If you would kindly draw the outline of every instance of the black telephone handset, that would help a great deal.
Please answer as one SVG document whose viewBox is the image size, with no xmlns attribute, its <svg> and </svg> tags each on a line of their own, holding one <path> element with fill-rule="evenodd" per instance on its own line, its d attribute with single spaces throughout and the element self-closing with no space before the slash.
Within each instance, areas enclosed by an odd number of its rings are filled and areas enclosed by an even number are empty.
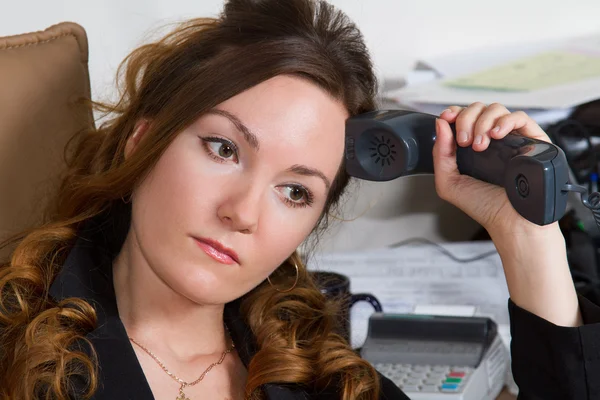
<svg viewBox="0 0 600 400">
<path fill-rule="evenodd" d="M 547 225 L 560 219 L 565 213 L 568 193 L 563 189 L 569 180 L 567 160 L 562 150 L 551 143 L 532 139 L 511 133 L 501 140 L 493 140 L 484 152 L 476 152 L 470 147 L 457 147 L 457 164 L 460 172 L 486 182 L 504 187 L 511 204 L 520 215 L 537 225 Z M 401 110 L 389 110 L 365 113 L 348 119 L 346 126 L 346 140 L 345 153 L 346 169 L 350 176 L 373 181 L 388 181 L 402 176 L 433 173 L 432 149 L 436 138 L 435 116 L 418 112 Z"/>
</svg>

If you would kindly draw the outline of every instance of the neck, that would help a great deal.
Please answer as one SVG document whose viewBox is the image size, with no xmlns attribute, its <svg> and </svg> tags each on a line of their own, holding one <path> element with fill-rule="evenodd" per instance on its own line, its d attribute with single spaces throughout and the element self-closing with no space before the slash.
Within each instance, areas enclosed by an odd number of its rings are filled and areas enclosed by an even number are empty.
<svg viewBox="0 0 600 400">
<path fill-rule="evenodd" d="M 206 305 L 198 304 L 178 293 L 160 278 L 145 259 L 138 245 L 134 233 L 130 230 L 120 252 L 113 262 L 113 272 L 115 292 L 119 316 L 127 331 L 127 335 L 154 352 L 165 354 L 181 362 L 190 362 L 203 356 L 220 354 L 232 344 L 225 332 L 223 317 L 224 305 Z"/>
</svg>

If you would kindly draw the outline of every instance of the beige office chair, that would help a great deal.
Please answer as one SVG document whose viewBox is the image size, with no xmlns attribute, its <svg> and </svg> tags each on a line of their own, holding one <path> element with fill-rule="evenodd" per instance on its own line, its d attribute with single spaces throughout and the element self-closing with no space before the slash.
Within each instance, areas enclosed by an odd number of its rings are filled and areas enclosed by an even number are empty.
<svg viewBox="0 0 600 400">
<path fill-rule="evenodd" d="M 69 138 L 83 129 L 94 126 L 91 108 L 80 100 L 90 98 L 90 87 L 88 69 L 88 47 L 86 33 L 82 27 L 73 23 L 60 23 L 44 31 L 0 38 L 0 242 L 14 234 L 34 226 L 40 222 L 49 194 L 56 185 L 64 166 L 64 148 Z M 0 262 L 5 261 L 13 247 L 0 250 Z"/>
</svg>

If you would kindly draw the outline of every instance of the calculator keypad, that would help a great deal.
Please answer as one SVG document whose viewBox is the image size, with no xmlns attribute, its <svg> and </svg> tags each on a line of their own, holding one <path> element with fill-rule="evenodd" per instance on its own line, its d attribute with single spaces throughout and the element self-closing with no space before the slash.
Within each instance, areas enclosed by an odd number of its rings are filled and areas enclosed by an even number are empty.
<svg viewBox="0 0 600 400">
<path fill-rule="evenodd" d="M 391 380 L 405 392 L 450 393 L 461 393 L 473 369 L 466 367 L 455 367 L 439 365 L 435 366 L 423 365 L 377 363 L 374 366 L 380 373 Z"/>
</svg>

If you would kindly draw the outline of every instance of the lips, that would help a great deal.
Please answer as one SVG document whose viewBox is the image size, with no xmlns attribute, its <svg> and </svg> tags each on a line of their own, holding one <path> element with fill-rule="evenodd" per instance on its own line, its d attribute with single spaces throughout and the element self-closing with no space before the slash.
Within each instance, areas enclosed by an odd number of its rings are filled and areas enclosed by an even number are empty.
<svg viewBox="0 0 600 400">
<path fill-rule="evenodd" d="M 194 237 L 196 244 L 208 255 L 212 258 L 219 262 L 224 264 L 228 264 L 239 263 L 239 258 L 236 252 L 232 249 L 228 248 L 217 241 L 211 239 Z"/>
</svg>

